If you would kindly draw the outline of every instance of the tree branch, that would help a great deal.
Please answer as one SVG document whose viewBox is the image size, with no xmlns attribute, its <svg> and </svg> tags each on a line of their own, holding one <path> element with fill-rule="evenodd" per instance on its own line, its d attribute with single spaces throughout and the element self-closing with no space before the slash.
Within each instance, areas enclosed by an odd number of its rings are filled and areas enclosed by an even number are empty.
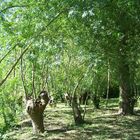
<svg viewBox="0 0 140 140">
<path fill-rule="evenodd" d="M 20 43 L 18 43 L 14 45 L 5 55 L 1 58 L 0 63 L 3 61 L 12 50 L 16 48 L 15 47 Z"/>
<path fill-rule="evenodd" d="M 60 11 L 48 24 L 40 30 L 39 34 L 40 34 L 46 30 L 46 27 L 47 29 L 49 25 L 50 26 L 54 21 L 60 17 L 60 15 L 62 15 L 68 8 L 66 6 L 66 8 Z"/>
<path fill-rule="evenodd" d="M 0 14 L 4 12 L 9 9 L 16 8 L 21 8 L 29 6 L 30 5 L 12 5 L 10 6 L 9 6 L 1 10 L 0 9 Z"/>
<path fill-rule="evenodd" d="M 32 41 L 24 50 L 17 60 L 12 67 L 5 77 L 0 83 L 0 88 L 2 86 L 9 76 L 18 63 L 19 61 L 26 52 L 31 46 L 34 42 Z M 36 34 L 38 35 L 36 35 L 31 38 L 35 39 L 43 32 L 47 29 L 47 27 L 51 25 L 63 12 L 67 10 L 67 8 L 63 9 L 65 10 L 59 11 L 61 12 L 57 14 L 45 27 L 46 28 L 44 28 L 38 33 Z"/>
<path fill-rule="evenodd" d="M 25 48 L 21 55 L 19 57 L 14 64 L 10 70 L 5 77 L 0 83 L 0 86 L 2 86 L 9 76 L 15 67 L 18 63 L 19 61 L 29 48 L 30 46 L 30 45 L 26 48 Z M 32 44 L 32 43 L 31 42 L 31 44 Z"/>
</svg>

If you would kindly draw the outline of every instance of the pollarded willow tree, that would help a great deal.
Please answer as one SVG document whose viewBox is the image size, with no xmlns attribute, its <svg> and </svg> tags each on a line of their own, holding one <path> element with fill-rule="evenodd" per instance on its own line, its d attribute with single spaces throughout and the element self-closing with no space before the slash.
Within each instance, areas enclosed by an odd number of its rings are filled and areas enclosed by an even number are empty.
<svg viewBox="0 0 140 140">
<path fill-rule="evenodd" d="M 0 78 L 4 80 L 0 81 L 0 86 L 9 86 L 5 82 L 8 78 L 10 79 L 14 78 L 10 75 L 13 72 L 19 73 L 21 64 L 19 65 L 20 60 L 24 61 L 21 71 L 22 79 L 22 84 L 18 83 L 20 88 L 23 84 L 25 92 L 30 92 L 34 93 L 34 97 L 36 97 L 39 90 L 45 86 L 54 92 L 68 90 L 73 90 L 73 107 L 75 118 L 81 122 L 80 115 L 77 105 L 76 98 L 78 87 L 84 77 L 84 73 L 88 66 L 84 65 L 82 69 L 73 67 L 69 70 L 67 66 L 68 73 L 60 74 L 62 77 L 56 75 L 61 71 L 64 72 L 63 61 L 60 57 L 64 53 L 60 50 L 67 50 L 66 46 L 68 47 L 72 44 L 77 49 L 72 49 L 71 53 L 75 55 L 90 56 L 90 64 L 96 64 L 96 60 L 101 62 L 102 66 L 102 69 L 98 62 L 97 76 L 102 77 L 103 74 L 107 69 L 109 63 L 113 75 L 118 75 L 114 79 L 118 80 L 120 88 L 121 101 L 120 106 L 121 113 L 126 114 L 133 114 L 135 99 L 134 90 L 136 83 L 135 77 L 137 63 L 139 59 L 138 51 L 139 49 L 138 45 L 139 33 L 139 1 L 125 0 L 127 1 L 116 0 L 110 0 L 102 2 L 101 1 L 83 0 L 74 1 L 72 0 L 66 1 L 62 0 L 60 1 L 56 0 L 40 1 L 31 0 L 31 1 L 22 0 L 22 1 L 15 0 L 11 1 L 1 2 L 0 17 L 1 22 L 0 23 L 0 48 L 5 55 L 1 55 Z M 70 88 L 64 87 L 60 79 L 67 81 L 68 78 Z M 7 74 L 1 71 L 3 67 L 7 72 Z M 75 63 L 76 64 L 80 62 L 80 58 Z M 16 47 L 16 56 L 14 53 Z M 74 75 L 73 78 L 68 75 Z M 76 80 L 76 86 L 73 80 Z M 16 74 L 19 79 L 20 75 Z M 78 51 L 77 54 L 72 53 Z M 28 87 L 26 83 L 30 83 Z M 60 87 L 64 90 L 59 90 Z M 54 80 L 56 76 L 58 79 Z M 56 85 L 60 82 L 59 86 Z M 8 55 L 12 53 L 12 56 Z M 64 59 L 66 58 L 64 54 Z M 88 71 L 89 74 L 91 71 Z"/>
<path fill-rule="evenodd" d="M 26 99 L 29 94 L 32 95 L 33 93 L 33 99 L 27 100 L 27 110 L 32 120 L 34 129 L 37 133 L 39 131 L 44 132 L 43 119 L 43 115 L 44 109 L 48 101 L 48 95 L 43 94 L 47 92 L 44 92 L 38 95 L 37 94 L 41 88 L 43 88 L 47 83 L 47 87 L 54 91 L 58 90 L 57 82 L 59 78 L 55 80 L 54 77 L 58 71 L 52 68 L 56 66 L 59 70 L 59 65 L 55 65 L 55 63 L 59 63 L 59 51 L 64 49 L 64 46 L 70 44 L 69 40 L 72 40 L 73 37 L 71 36 L 70 27 L 66 26 L 67 22 L 67 16 L 68 12 L 71 7 L 71 3 L 62 1 L 61 2 L 55 1 L 49 1 L 47 2 L 43 1 L 39 2 L 33 1 L 28 2 L 26 1 L 18 2 L 20 1 L 8 2 L 2 2 L 1 19 L 2 23 L 1 25 L 2 29 L 1 36 L 2 34 L 2 39 L 8 42 L 11 50 L 9 53 L 13 51 L 16 45 L 18 48 L 17 55 L 20 51 L 20 54 L 10 67 L 7 74 L 2 76 L 2 81 L 0 82 L 0 86 L 3 86 L 8 78 L 11 78 L 10 75 L 16 67 L 18 72 L 20 71 L 21 75 L 22 85 L 23 85 Z M 75 122 L 78 123 L 83 122 L 76 98 L 77 98 L 76 94 L 79 83 L 83 79 L 84 75 L 83 69 L 77 68 L 75 66 L 70 69 L 69 74 L 65 76 L 65 80 L 71 74 L 73 79 L 68 79 L 71 81 L 69 86 L 73 96 L 73 109 Z M 72 44 L 76 43 L 77 38 Z M 78 55 L 78 61 L 81 60 Z M 74 60 L 76 66 L 78 63 Z M 9 39 L 5 40 L 8 35 Z M 74 80 L 76 80 L 76 86 Z M 74 85 L 75 88 L 71 88 Z M 21 63 L 19 66 L 19 61 Z"/>
<path fill-rule="evenodd" d="M 56 31 L 56 28 L 52 28 L 51 24 L 60 17 L 67 9 L 69 5 L 66 5 L 63 3 L 60 5 L 54 1 L 55 2 L 47 2 L 43 1 L 39 2 L 33 0 L 29 2 L 25 1 L 20 2 L 18 1 L 7 1 L 1 3 L 0 17 L 1 23 L 0 25 L 1 29 L 1 48 L 7 50 L 3 52 L 9 51 L 6 55 L 2 56 L 1 62 L 6 62 L 5 59 L 9 54 L 15 50 L 15 46 L 19 47 L 17 53 L 17 58 L 11 61 L 13 65 L 9 65 L 10 68 L 5 66 L 7 73 L 2 74 L 0 84 L 1 87 L 5 85 L 9 86 L 5 83 L 8 78 L 12 78 L 11 75 L 14 70 L 19 71 L 19 63 L 21 59 L 21 67 L 22 83 L 24 87 L 26 100 L 27 100 L 27 111 L 31 118 L 35 133 L 36 132 L 44 132 L 43 117 L 43 113 L 49 99 L 47 94 L 44 90 L 41 94 L 36 95 L 36 91 L 37 91 L 41 88 L 35 85 L 40 85 L 40 80 L 43 88 L 44 83 L 42 83 L 46 80 L 43 75 L 47 68 L 45 66 L 48 61 L 44 61 L 47 56 L 41 54 L 41 50 L 45 47 L 49 48 L 47 44 L 52 44 L 49 42 L 55 38 L 54 31 Z M 28 100 L 27 97 L 31 91 L 34 96 Z M 52 47 L 52 52 L 56 50 Z M 23 60 L 27 63 L 23 65 Z M 26 82 L 29 82 L 29 87 L 28 85 Z M 42 67 L 41 71 L 39 67 Z M 43 79 L 39 78 L 43 76 Z M 29 70 L 26 69 L 28 66 Z M 45 70 L 42 69 L 45 67 Z M 56 11 L 53 9 L 57 9 Z M 8 60 L 10 59 L 8 56 Z M 54 45 L 49 45 L 52 46 Z M 21 87 L 21 82 L 20 85 Z"/>
</svg>

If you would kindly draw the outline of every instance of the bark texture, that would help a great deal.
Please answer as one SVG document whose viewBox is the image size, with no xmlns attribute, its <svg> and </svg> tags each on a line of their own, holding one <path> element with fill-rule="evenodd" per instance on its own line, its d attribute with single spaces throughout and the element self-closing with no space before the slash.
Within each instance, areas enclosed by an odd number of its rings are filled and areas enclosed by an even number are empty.
<svg viewBox="0 0 140 140">
<path fill-rule="evenodd" d="M 74 118 L 75 124 L 80 124 L 84 123 L 84 120 L 82 116 L 81 111 L 78 105 L 76 96 L 74 96 L 72 100 L 72 107 Z"/>
<path fill-rule="evenodd" d="M 49 99 L 48 95 L 46 91 L 41 91 L 41 92 L 37 99 L 35 100 L 31 99 L 27 100 L 26 110 L 30 117 L 32 122 L 33 130 L 34 133 L 38 133 L 42 132 L 43 134 L 44 130 L 44 126 L 43 117 L 43 113 L 47 104 L 48 104 L 49 100 Z"/>
<path fill-rule="evenodd" d="M 125 115 L 130 114 L 134 114 L 134 106 L 135 104 L 134 93 L 133 89 L 131 85 L 132 81 L 130 81 L 130 76 L 129 69 L 128 64 L 127 66 L 124 62 L 122 65 L 121 63 L 120 74 L 120 94 L 121 98 L 120 103 L 120 109 L 119 111 L 120 113 Z"/>
<path fill-rule="evenodd" d="M 134 91 L 133 87 L 134 81 L 133 73 L 130 72 L 129 58 L 128 55 L 129 54 L 127 48 L 128 47 L 127 44 L 127 40 L 128 36 L 127 35 L 123 35 L 125 36 L 123 37 L 120 45 L 121 46 L 119 50 L 119 67 L 120 83 L 120 98 L 121 96 L 120 104 L 120 108 L 119 113 L 126 115 L 129 114 L 134 114 L 134 106 L 135 104 Z"/>
</svg>

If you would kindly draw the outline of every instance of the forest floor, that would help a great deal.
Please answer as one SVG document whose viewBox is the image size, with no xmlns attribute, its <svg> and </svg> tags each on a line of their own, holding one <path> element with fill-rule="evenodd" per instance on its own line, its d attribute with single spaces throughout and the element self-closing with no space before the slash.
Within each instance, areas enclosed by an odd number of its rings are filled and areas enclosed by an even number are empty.
<svg viewBox="0 0 140 140">
<path fill-rule="evenodd" d="M 104 106 L 102 106 L 100 110 L 94 109 L 93 109 L 91 105 L 87 107 L 87 112 L 85 117 L 86 123 L 82 125 L 76 126 L 74 124 L 71 108 L 62 104 L 58 104 L 56 108 L 47 107 L 45 113 L 44 112 L 45 118 L 44 117 L 45 124 L 45 132 L 44 134 L 36 135 L 32 133 L 32 128 L 31 126 L 18 128 L 13 129 L 5 135 L 3 139 L 6 140 L 140 140 L 140 108 L 136 108 L 136 111 L 137 115 L 130 116 L 126 116 L 118 115 L 117 112 L 118 109 L 116 104 L 112 102 L 108 107 L 106 110 Z"/>
</svg>

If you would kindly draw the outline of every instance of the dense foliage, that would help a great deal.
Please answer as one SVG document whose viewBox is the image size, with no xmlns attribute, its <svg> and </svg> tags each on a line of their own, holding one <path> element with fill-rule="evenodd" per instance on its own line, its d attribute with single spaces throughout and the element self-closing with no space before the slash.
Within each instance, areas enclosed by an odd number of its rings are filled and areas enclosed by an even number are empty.
<svg viewBox="0 0 140 140">
<path fill-rule="evenodd" d="M 140 0 L 107 0 L 103 1 L 97 0 L 82 0 L 75 1 L 71 0 L 67 1 L 61 0 L 21 0 L 8 0 L 0 2 L 0 119 L 0 127 L 4 130 L 13 125 L 17 120 L 16 116 L 21 115 L 22 110 L 22 103 L 21 98 L 30 95 L 37 97 L 40 91 L 45 88 L 56 100 L 61 101 L 61 98 L 65 92 L 69 93 L 72 97 L 73 94 L 79 95 L 86 91 L 93 95 L 101 97 L 108 97 L 109 91 L 114 88 L 117 92 L 120 86 L 120 91 L 122 103 L 121 107 L 124 113 L 133 113 L 131 106 L 133 104 L 133 100 L 138 98 L 140 82 L 140 76 L 139 69 L 140 57 L 139 53 L 140 47 Z M 131 109 L 126 109 L 124 104 L 129 102 Z"/>
</svg>

